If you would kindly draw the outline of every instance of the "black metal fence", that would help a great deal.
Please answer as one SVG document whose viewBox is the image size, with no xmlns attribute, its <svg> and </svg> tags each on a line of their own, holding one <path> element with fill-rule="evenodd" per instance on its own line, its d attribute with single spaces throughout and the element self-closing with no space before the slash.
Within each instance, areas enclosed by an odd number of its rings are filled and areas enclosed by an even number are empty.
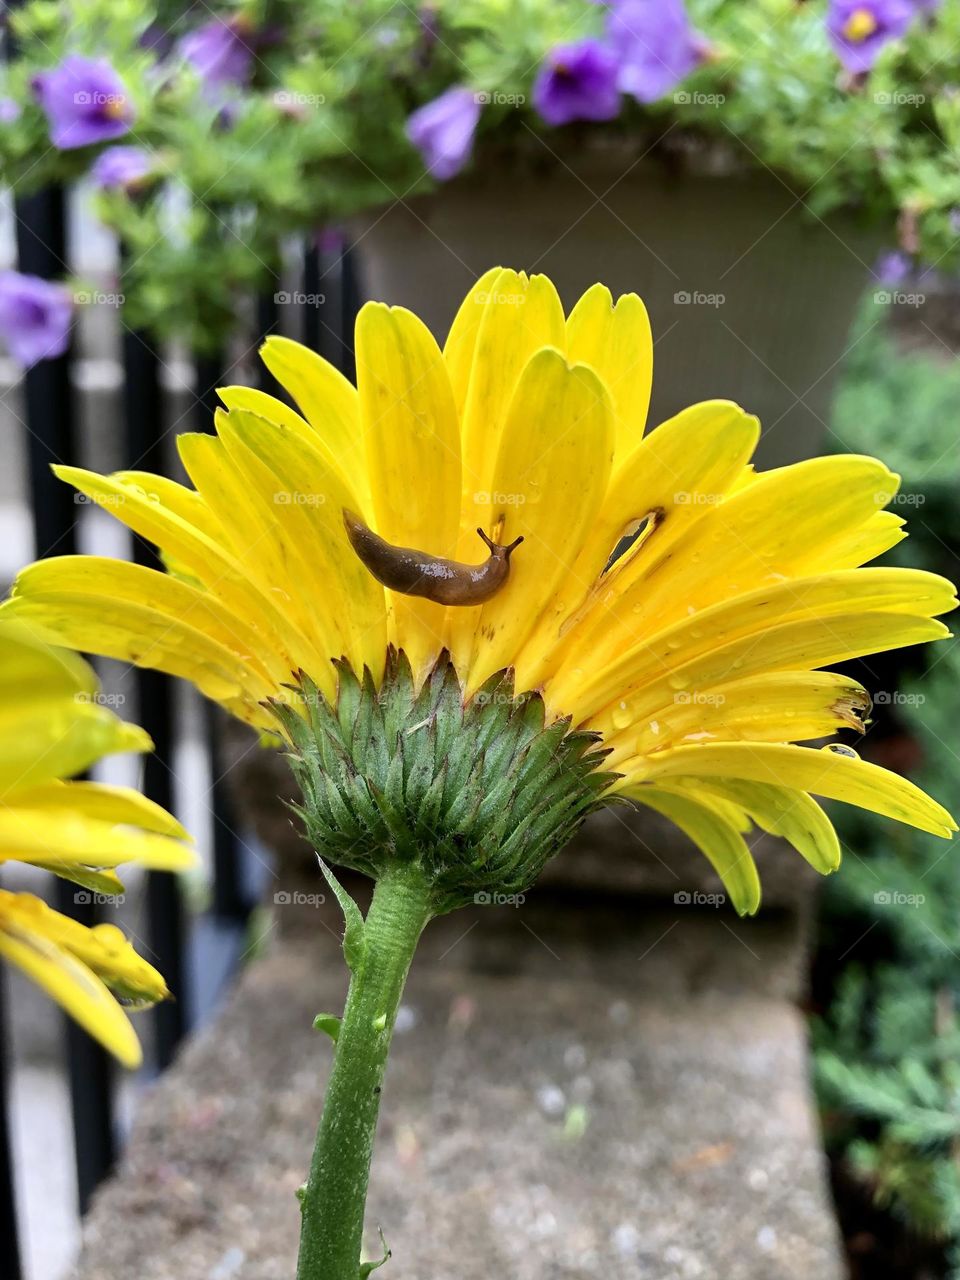
<svg viewBox="0 0 960 1280">
<path fill-rule="evenodd" d="M 37 556 L 71 554 L 76 548 L 78 507 L 68 486 L 53 478 L 50 463 L 77 463 L 81 457 L 77 408 L 71 375 L 72 352 L 29 369 L 24 385 L 29 491 Z M 69 1082 L 80 1214 L 115 1161 L 118 1146 L 112 1067 L 104 1051 L 72 1022 L 65 1022 L 65 1068 Z M 185 908 L 180 883 L 171 873 L 149 873 L 145 892 L 149 955 L 179 998 L 153 1009 L 152 1070 L 158 1072 L 169 1066 L 188 1027 L 190 969 L 188 961 L 190 938 L 198 923 Z M 350 254 L 309 247 L 302 254 L 299 275 L 303 295 L 326 298 L 323 307 L 303 307 L 295 316 L 298 337 L 353 377 L 352 332 L 359 296 Z M 160 355 L 147 335 L 125 326 L 121 310 L 123 379 L 124 466 L 162 473 L 167 470 Z M 218 925 L 242 934 L 254 904 L 242 873 L 243 843 L 232 815 L 220 760 L 213 714 L 206 719 L 204 742 L 210 778 L 212 880 L 209 913 Z M 64 193 L 48 190 L 16 202 L 18 269 L 48 279 L 69 275 Z M 143 789 L 149 797 L 169 810 L 174 808 L 172 759 L 176 738 L 173 680 L 152 671 L 135 672 L 137 720 L 152 736 L 156 749 L 145 761 Z M 0 1236 L 0 1275 L 5 1280 L 22 1280 L 22 1250 L 17 1236 L 16 1180 L 9 1125 L 9 1025 L 0 999 Z M 194 359 L 194 387 L 186 424 L 192 430 L 212 430 L 216 390 L 227 370 L 224 356 Z M 95 902 L 77 902 L 72 886 L 58 881 L 56 907 L 89 925 L 98 920 Z M 288 296 L 273 291 L 256 302 L 254 343 L 278 326 L 278 298 Z M 133 537 L 131 555 L 139 564 L 157 564 L 153 548 Z"/>
</svg>

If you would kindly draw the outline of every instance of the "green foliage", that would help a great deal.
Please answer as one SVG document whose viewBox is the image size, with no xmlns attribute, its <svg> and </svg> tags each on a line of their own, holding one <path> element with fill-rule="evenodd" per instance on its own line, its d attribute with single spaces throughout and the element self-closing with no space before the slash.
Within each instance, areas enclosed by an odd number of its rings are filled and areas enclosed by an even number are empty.
<svg viewBox="0 0 960 1280">
<path fill-rule="evenodd" d="M 914 833 L 891 840 L 889 830 L 866 819 L 854 824 L 837 817 L 846 854 L 842 874 L 832 879 L 827 890 L 825 929 L 838 946 L 846 944 L 845 962 L 830 1009 L 814 1028 L 818 1093 L 829 1119 L 827 1131 L 875 1197 L 917 1233 L 950 1243 L 960 1256 L 960 878 L 957 871 L 958 840 L 946 842 Z M 956 761 L 950 748 L 960 710 L 960 650 L 945 647 L 921 683 L 905 687 L 901 710 L 925 750 L 925 763 L 916 781 L 944 800 L 956 795 Z M 960 1278 L 960 1265 L 949 1274 Z"/>
<path fill-rule="evenodd" d="M 865 813 L 841 811 L 834 815 L 845 853 L 842 871 L 825 884 L 821 933 L 826 953 L 837 956 L 838 973 L 830 1006 L 813 1025 L 817 1086 L 829 1140 L 877 1201 L 917 1234 L 943 1243 L 950 1277 L 960 1280 L 960 907 L 959 840 L 946 841 L 880 822 Z M 898 561 L 930 569 L 959 540 L 955 497 L 960 461 L 957 426 L 960 370 L 941 356 L 932 336 L 924 350 L 904 351 L 905 325 L 889 322 L 889 307 L 878 313 L 873 294 L 865 300 L 833 415 L 837 444 L 856 452 L 876 453 L 902 474 L 909 504 L 896 510 L 907 517 L 911 537 L 893 553 Z M 948 641 L 928 648 L 926 674 L 885 692 L 885 700 L 918 746 L 922 760 L 913 779 L 957 812 L 957 725 L 960 720 L 960 647 Z"/>
<path fill-rule="evenodd" d="M 710 55 L 678 92 L 644 108 L 625 98 L 621 116 L 609 124 L 549 129 L 532 108 L 532 83 L 552 46 L 602 31 L 603 7 L 585 0 L 438 0 L 418 6 L 387 0 L 251 0 L 217 7 L 172 5 L 169 0 L 29 0 L 10 16 L 19 52 L 6 71 L 3 92 L 23 107 L 19 119 L 0 125 L 0 174 L 18 193 L 85 174 L 100 148 L 60 152 L 49 145 L 48 126 L 32 88 L 34 76 L 73 52 L 107 59 L 122 76 L 137 113 L 125 143 L 147 147 L 157 159 L 157 175 L 136 193 L 99 195 L 97 212 L 130 246 L 124 282 L 130 322 L 207 347 L 221 341 L 235 321 L 238 297 L 275 285 L 279 244 L 371 207 L 428 190 L 432 184 L 404 131 L 410 112 L 456 84 L 483 96 L 475 166 L 492 168 L 504 158 L 539 165 L 596 141 L 612 142 L 624 168 L 649 150 L 678 162 L 692 156 L 776 170 L 818 216 L 843 206 L 885 225 L 891 241 L 901 211 L 926 259 L 947 265 L 960 257 L 950 213 L 960 205 L 960 99 L 950 84 L 960 35 L 960 5 L 942 4 L 933 22 L 917 21 L 904 39 L 887 46 L 867 80 L 846 77 L 826 37 L 826 0 L 689 0 L 691 17 L 710 45 Z M 228 113 L 177 54 L 175 40 L 216 17 L 243 19 L 256 55 L 250 86 L 234 91 Z"/>
</svg>

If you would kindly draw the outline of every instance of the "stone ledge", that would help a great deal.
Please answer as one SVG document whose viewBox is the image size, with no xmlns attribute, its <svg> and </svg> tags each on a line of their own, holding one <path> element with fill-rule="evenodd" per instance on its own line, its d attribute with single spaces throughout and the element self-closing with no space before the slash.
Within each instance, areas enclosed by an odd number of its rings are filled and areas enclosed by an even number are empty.
<svg viewBox="0 0 960 1280">
<path fill-rule="evenodd" d="M 733 981 L 743 948 L 716 915 L 683 917 L 673 926 L 642 913 L 608 946 L 609 921 L 581 919 L 582 931 L 533 937 L 513 977 L 476 971 L 495 944 L 495 911 L 470 921 L 463 912 L 431 925 L 413 970 L 388 1077 L 367 1221 L 382 1224 L 395 1256 L 383 1274 L 399 1280 L 591 1280 L 604 1274 L 631 1280 L 841 1280 L 842 1270 L 810 1097 L 802 1020 L 792 1006 L 756 982 Z M 191 1044 L 141 1108 L 119 1178 L 104 1187 L 86 1224 L 84 1256 L 73 1280 L 281 1280 L 293 1276 L 298 1217 L 294 1192 L 307 1167 L 331 1047 L 309 1026 L 316 1011 L 340 1008 L 346 980 L 327 907 L 317 910 L 313 937 L 287 932 L 249 966 L 220 1021 Z M 776 947 L 776 929 L 751 933 L 749 973 L 758 979 Z M 696 954 L 713 957 L 706 969 L 690 961 Z"/>
</svg>

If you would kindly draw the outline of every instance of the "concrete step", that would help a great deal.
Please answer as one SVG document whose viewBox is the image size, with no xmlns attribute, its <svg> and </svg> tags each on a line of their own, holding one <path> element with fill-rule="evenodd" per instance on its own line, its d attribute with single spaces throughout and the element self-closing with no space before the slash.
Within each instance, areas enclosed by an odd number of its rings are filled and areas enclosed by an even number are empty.
<svg viewBox="0 0 960 1280">
<path fill-rule="evenodd" d="M 387 1272 L 400 1280 L 592 1280 L 603 1274 L 630 1280 L 841 1280 L 843 1273 L 811 1102 L 803 1020 L 784 994 L 783 959 L 794 947 L 775 917 L 743 926 L 715 912 L 646 911 L 635 900 L 601 905 L 543 897 L 515 909 L 477 908 L 434 922 L 427 930 L 402 1009 L 387 1083 L 368 1214 L 371 1257 L 380 1223 L 394 1255 Z M 310 928 L 266 929 L 273 945 L 250 965 L 220 1021 L 198 1037 L 141 1107 L 120 1176 L 102 1191 L 86 1226 L 84 1254 L 74 1280 L 272 1280 L 293 1274 L 298 1225 L 295 1191 L 307 1167 L 332 1047 L 310 1027 L 316 1011 L 340 1008 L 345 986 L 337 917 L 326 903 L 313 909 Z"/>
</svg>

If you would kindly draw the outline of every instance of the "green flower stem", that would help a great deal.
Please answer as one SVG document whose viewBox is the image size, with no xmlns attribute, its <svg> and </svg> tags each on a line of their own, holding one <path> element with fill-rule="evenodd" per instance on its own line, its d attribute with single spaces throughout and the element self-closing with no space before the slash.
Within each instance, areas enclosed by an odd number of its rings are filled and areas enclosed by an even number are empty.
<svg viewBox="0 0 960 1280">
<path fill-rule="evenodd" d="M 363 929 L 363 944 L 352 976 L 307 1184 L 301 1194 L 302 1220 L 297 1280 L 359 1280 L 365 1203 L 382 1085 L 396 1015 L 417 941 L 432 912 L 430 889 L 419 868 L 405 863 L 379 879 Z"/>
</svg>

